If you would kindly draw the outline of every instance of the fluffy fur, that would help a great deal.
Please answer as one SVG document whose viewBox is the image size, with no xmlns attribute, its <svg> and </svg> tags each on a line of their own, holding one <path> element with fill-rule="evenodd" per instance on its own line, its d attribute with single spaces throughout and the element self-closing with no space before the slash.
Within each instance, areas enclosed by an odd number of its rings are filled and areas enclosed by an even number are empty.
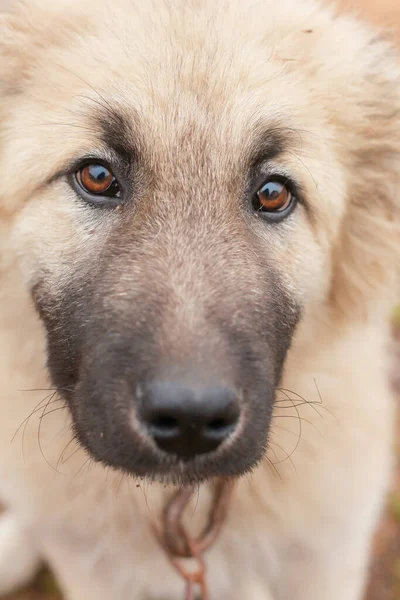
<svg viewBox="0 0 400 600">
<path fill-rule="evenodd" d="M 202 173 L 209 198 L 213 187 L 229 198 L 239 196 L 235 175 L 243 167 L 246 148 L 264 132 L 284 130 L 291 135 L 273 167 L 299 181 L 305 200 L 285 223 L 272 229 L 265 223 L 252 224 L 249 230 L 258 243 L 255 265 L 271 264 L 282 288 L 302 313 L 291 343 L 274 404 L 267 452 L 260 466 L 237 482 L 227 526 L 207 558 L 212 598 L 227 600 L 361 600 L 364 588 L 371 540 L 384 497 L 391 468 L 393 404 L 388 382 L 388 316 L 396 290 L 399 254 L 400 104 L 400 69 L 393 48 L 371 28 L 310 0 L 215 1 L 49 0 L 7 2 L 0 24 L 0 457 L 0 497 L 6 508 L 0 530 L 0 585 L 4 591 L 30 576 L 39 558 L 46 560 L 55 571 L 67 600 L 176 599 L 182 594 L 182 584 L 155 542 L 150 528 L 171 490 L 158 483 L 141 480 L 91 461 L 91 457 L 72 436 L 70 406 L 63 395 L 54 395 L 48 368 L 46 329 L 32 297 L 38 283 L 55 310 L 68 305 L 63 295 L 70 282 L 89 280 L 99 258 L 110 249 L 110 258 L 127 257 L 127 247 L 106 246 L 129 212 L 98 213 L 78 200 L 61 174 L 68 163 L 104 145 L 92 117 L 101 109 L 123 111 L 162 189 L 177 199 L 190 173 Z M 184 221 L 179 220 L 179 250 L 172 252 L 172 232 L 159 236 L 168 244 L 171 274 L 181 258 L 188 280 L 198 287 L 200 297 L 220 297 L 198 268 L 201 261 L 215 257 L 214 267 L 231 273 L 230 285 L 248 275 L 249 264 L 205 242 L 200 233 L 212 221 L 213 205 L 205 203 L 197 226 L 200 257 L 189 263 L 194 250 Z M 132 283 L 132 272 L 119 261 L 118 286 L 101 308 L 108 314 Z M 182 330 L 195 321 L 190 288 L 175 276 L 173 290 L 182 295 Z M 197 528 L 207 507 L 208 483 L 202 483 L 190 527 Z M 240 208 L 227 202 L 224 226 L 235 221 Z M 200 157 L 198 143 L 211 164 L 208 172 L 187 157 Z M 83 307 L 86 301 L 83 282 L 75 290 Z M 181 130 L 190 116 L 191 135 L 180 137 Z M 187 190 L 198 200 L 198 182 Z M 223 233 L 232 245 L 229 227 Z"/>
</svg>

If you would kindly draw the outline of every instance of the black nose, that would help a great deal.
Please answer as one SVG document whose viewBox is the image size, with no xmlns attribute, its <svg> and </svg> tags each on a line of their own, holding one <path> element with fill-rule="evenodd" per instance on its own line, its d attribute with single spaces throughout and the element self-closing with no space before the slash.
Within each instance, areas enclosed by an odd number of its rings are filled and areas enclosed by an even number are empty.
<svg viewBox="0 0 400 600">
<path fill-rule="evenodd" d="M 214 450 L 233 433 L 238 422 L 240 411 L 236 392 L 230 388 L 222 387 L 201 387 L 193 388 L 169 382 L 154 382 L 144 388 L 141 403 L 140 417 L 148 432 L 162 451 L 174 454 L 184 459 L 190 459 L 196 455 L 208 453 Z"/>
</svg>

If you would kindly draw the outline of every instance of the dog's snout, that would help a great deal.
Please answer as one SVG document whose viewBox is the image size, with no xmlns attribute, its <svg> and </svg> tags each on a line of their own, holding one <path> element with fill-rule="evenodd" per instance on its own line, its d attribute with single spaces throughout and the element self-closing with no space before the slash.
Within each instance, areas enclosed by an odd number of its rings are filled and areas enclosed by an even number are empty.
<svg viewBox="0 0 400 600">
<path fill-rule="evenodd" d="M 236 391 L 232 388 L 220 386 L 216 387 L 191 387 L 169 382 L 154 382 L 144 388 L 141 405 L 140 418 L 148 433 L 153 439 L 161 450 L 178 456 L 183 459 L 187 459 L 216 450 L 234 431 L 238 423 L 240 412 L 238 399 Z"/>
</svg>

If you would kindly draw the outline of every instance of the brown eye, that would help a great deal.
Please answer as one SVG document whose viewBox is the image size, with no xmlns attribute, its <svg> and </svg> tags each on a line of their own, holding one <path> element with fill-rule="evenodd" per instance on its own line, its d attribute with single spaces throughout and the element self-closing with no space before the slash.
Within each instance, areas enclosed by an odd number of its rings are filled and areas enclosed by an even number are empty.
<svg viewBox="0 0 400 600">
<path fill-rule="evenodd" d="M 283 212 L 291 206 L 294 199 L 288 187 L 283 183 L 276 180 L 269 180 L 257 191 L 256 195 L 254 208 L 259 212 L 273 212 L 278 213 Z"/>
<path fill-rule="evenodd" d="M 120 187 L 112 172 L 109 168 L 102 164 L 92 163 L 82 167 L 75 173 L 76 180 L 81 190 L 85 195 L 112 198 L 120 198 Z"/>
</svg>

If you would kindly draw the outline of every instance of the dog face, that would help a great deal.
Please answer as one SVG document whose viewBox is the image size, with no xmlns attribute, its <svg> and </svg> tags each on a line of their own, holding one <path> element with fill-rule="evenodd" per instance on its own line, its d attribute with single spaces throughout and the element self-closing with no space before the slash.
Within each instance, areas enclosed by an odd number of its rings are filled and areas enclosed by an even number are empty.
<svg viewBox="0 0 400 600">
<path fill-rule="evenodd" d="M 365 310 L 374 297 L 367 285 L 385 284 L 388 268 L 383 266 L 394 245 L 393 216 L 398 151 L 397 124 L 388 121 L 399 99 L 396 69 L 385 44 L 351 21 L 339 19 L 308 2 L 231 2 L 226 6 L 216 2 L 141 3 L 123 0 L 80 3 L 74 0 L 58 3 L 43 1 L 20 6 L 19 15 L 3 19 L 1 72 L 3 83 L 2 145 L 0 159 L 0 201 L 3 223 L 8 222 L 8 242 L 18 255 L 27 288 L 47 331 L 49 373 L 69 406 L 78 440 L 96 460 L 136 475 L 186 483 L 217 476 L 239 475 L 255 467 L 265 452 L 275 395 L 298 322 L 319 311 L 343 316 L 343 306 Z M 337 52 L 356 57 L 351 68 L 337 57 Z M 360 240 L 367 231 L 371 247 L 366 252 Z M 372 206 L 366 206 L 367 193 L 375 195 Z"/>
</svg>

